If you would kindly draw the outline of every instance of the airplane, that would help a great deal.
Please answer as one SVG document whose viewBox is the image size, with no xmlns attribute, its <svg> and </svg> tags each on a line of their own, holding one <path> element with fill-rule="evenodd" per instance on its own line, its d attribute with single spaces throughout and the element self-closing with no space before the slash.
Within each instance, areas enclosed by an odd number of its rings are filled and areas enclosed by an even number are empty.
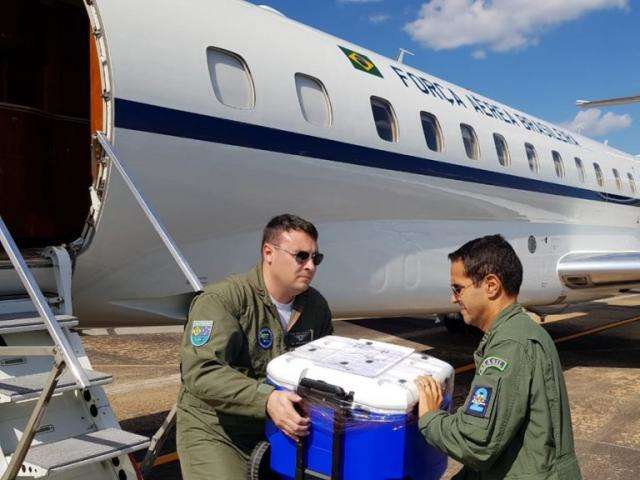
<svg viewBox="0 0 640 480">
<path fill-rule="evenodd" d="M 193 291 L 232 272 L 244 272 L 259 259 L 260 232 L 267 220 L 278 213 L 293 212 L 316 223 L 325 259 L 313 284 L 325 295 L 336 318 L 408 316 L 451 313 L 447 254 L 474 237 L 501 232 L 522 259 L 525 275 L 519 300 L 527 307 L 563 305 L 614 295 L 640 286 L 640 210 L 637 159 L 628 154 L 298 22 L 273 9 L 238 0 L 136 0 L 54 0 L 43 2 L 4 1 L 0 7 L 0 156 L 0 212 L 54 313 L 76 314 L 81 327 L 182 324 Z M 0 258 L 0 311 L 27 297 L 12 259 Z M 81 371 L 73 370 L 77 383 L 85 385 Z"/>
<path fill-rule="evenodd" d="M 500 232 L 515 246 L 526 271 L 520 300 L 530 306 L 577 302 L 614 294 L 640 281 L 636 165 L 634 157 L 297 22 L 272 9 L 240 1 L 192 1 L 188 7 L 169 2 L 65 1 L 38 8 L 56 13 L 42 22 L 57 20 L 49 51 L 11 69 L 2 112 L 16 152 L 5 158 L 2 212 L 21 245 L 34 250 L 56 244 L 66 245 L 73 262 L 73 308 L 85 326 L 103 326 L 181 323 L 183 295 L 189 288 L 134 199 L 98 147 L 90 156 L 91 132 L 102 131 L 113 144 L 204 284 L 247 269 L 258 259 L 257 240 L 264 222 L 278 212 L 294 211 L 318 224 L 326 257 L 315 283 L 328 299 L 336 317 L 388 316 L 451 312 L 446 254 L 472 237 Z M 30 44 L 19 45 L 20 33 L 42 41 L 50 35 L 35 22 L 14 33 L 15 51 L 27 53 Z M 44 70 L 46 82 L 19 83 L 22 74 L 53 58 L 59 62 L 52 72 Z M 3 8 L 7 18 L 26 16 L 22 2 L 10 1 Z M 41 167 L 27 173 L 24 159 Z M 54 142 L 53 153 L 45 151 L 47 142 Z"/>
</svg>

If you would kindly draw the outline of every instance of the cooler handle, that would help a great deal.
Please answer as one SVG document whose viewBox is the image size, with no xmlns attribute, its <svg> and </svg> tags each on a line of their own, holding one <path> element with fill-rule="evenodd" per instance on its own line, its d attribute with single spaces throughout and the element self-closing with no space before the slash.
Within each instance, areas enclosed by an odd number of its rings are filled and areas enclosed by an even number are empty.
<svg viewBox="0 0 640 480">
<path fill-rule="evenodd" d="M 343 399 L 347 398 L 347 395 L 343 388 L 336 385 L 330 384 L 324 381 L 320 380 L 315 380 L 307 377 L 301 379 L 299 383 L 299 387 L 307 388 L 322 393 L 327 393 L 339 398 Z"/>
</svg>

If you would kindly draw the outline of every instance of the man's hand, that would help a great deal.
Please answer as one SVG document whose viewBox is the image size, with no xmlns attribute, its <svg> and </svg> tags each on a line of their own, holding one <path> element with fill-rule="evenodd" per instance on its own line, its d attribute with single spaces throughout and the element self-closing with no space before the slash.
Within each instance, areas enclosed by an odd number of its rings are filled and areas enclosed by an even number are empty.
<svg viewBox="0 0 640 480">
<path fill-rule="evenodd" d="M 420 417 L 429 412 L 433 412 L 438 410 L 443 400 L 441 385 L 431 376 L 420 376 L 415 381 L 419 396 L 419 417 Z"/>
<path fill-rule="evenodd" d="M 285 391 L 273 391 L 268 398 L 266 409 L 267 413 L 276 426 L 286 435 L 297 442 L 300 438 L 309 434 L 309 419 L 298 414 L 295 405 L 301 402 L 302 398 L 293 392 Z"/>
</svg>

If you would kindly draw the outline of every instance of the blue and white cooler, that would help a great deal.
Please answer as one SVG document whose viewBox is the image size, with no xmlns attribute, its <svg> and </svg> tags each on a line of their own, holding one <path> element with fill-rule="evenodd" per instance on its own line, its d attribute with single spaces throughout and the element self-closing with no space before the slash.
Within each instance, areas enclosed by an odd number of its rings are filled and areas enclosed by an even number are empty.
<svg viewBox="0 0 640 480">
<path fill-rule="evenodd" d="M 266 434 L 270 447 L 270 471 L 283 479 L 384 480 L 402 479 L 427 480 L 440 478 L 446 469 L 448 457 L 426 443 L 419 433 L 416 407 L 418 395 L 414 379 L 423 374 L 432 375 L 443 387 L 444 399 L 442 408 L 449 410 L 452 402 L 454 371 L 450 365 L 429 355 L 417 353 L 413 349 L 369 340 L 358 340 L 335 336 L 328 336 L 307 344 L 272 360 L 267 367 L 268 381 L 278 388 L 297 392 L 303 399 L 303 409 L 311 421 L 310 435 L 298 444 L 287 437 L 271 422 L 267 421 Z"/>
</svg>

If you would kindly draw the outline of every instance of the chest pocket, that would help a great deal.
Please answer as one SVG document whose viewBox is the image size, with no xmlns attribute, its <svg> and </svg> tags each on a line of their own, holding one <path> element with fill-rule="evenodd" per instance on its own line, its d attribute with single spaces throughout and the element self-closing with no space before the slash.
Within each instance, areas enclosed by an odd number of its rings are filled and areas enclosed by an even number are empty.
<svg viewBox="0 0 640 480">
<path fill-rule="evenodd" d="M 274 333 L 269 327 L 269 323 L 265 316 L 266 312 L 259 311 L 260 304 L 246 309 L 237 319 L 244 334 L 244 345 L 243 363 L 253 371 L 253 376 L 257 378 L 265 376 L 266 366 L 271 359 L 275 341 Z"/>
<path fill-rule="evenodd" d="M 300 331 L 291 331 L 286 333 L 285 338 L 285 344 L 288 349 L 293 349 L 304 345 L 314 340 L 315 339 L 314 330 L 312 329 L 308 329 Z"/>
</svg>

